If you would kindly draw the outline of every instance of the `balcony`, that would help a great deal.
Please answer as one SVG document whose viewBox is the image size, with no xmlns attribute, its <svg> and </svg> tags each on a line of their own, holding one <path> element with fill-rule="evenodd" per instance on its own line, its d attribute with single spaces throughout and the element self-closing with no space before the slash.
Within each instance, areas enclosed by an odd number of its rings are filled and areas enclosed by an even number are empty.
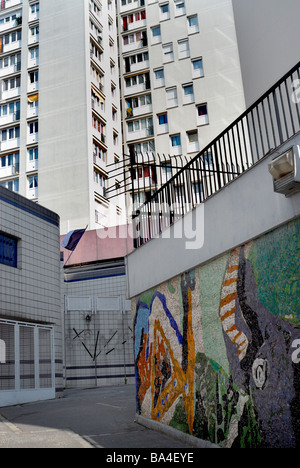
<svg viewBox="0 0 300 468">
<path fill-rule="evenodd" d="M 1 100 L 5 101 L 13 98 L 21 96 L 20 95 L 21 91 L 20 87 L 17 87 L 10 89 L 3 91 L 2 90 L 1 96 Z"/>
<path fill-rule="evenodd" d="M 141 93 L 151 88 L 149 74 L 145 74 L 147 75 L 140 75 L 126 79 L 125 82 L 124 96 L 134 95 L 140 93 Z"/>
<path fill-rule="evenodd" d="M 21 62 L 16 63 L 18 64 L 14 64 L 1 68 L 0 71 L 0 78 L 8 76 L 17 72 L 21 70 Z"/>
<path fill-rule="evenodd" d="M 20 120 L 20 111 L 16 111 L 18 112 L 9 113 L 6 115 L 0 117 L 0 126 L 4 126 L 5 125 L 10 124 L 19 120 Z"/>
<path fill-rule="evenodd" d="M 148 43 L 147 37 L 147 33 L 148 32 L 144 31 L 140 33 L 139 32 L 140 36 L 138 38 L 136 33 L 129 34 L 130 37 L 128 37 L 128 42 L 123 42 L 123 53 L 126 53 L 132 51 L 141 49 L 145 47 L 147 47 Z M 131 36 L 133 36 L 133 39 L 131 39 Z M 127 37 L 127 36 L 128 35 L 124 36 Z"/>
<path fill-rule="evenodd" d="M 29 8 L 28 22 L 30 22 L 35 21 L 39 19 L 39 10 L 38 10 L 35 8 Z M 34 6 L 35 5 L 31 6 L 34 7 Z"/>
<path fill-rule="evenodd" d="M 21 11 L 14 13 L 14 16 L 18 15 L 17 16 L 17 18 L 14 18 L 10 17 L 9 21 L 4 21 L 4 23 L 0 24 L 0 33 L 4 32 L 5 31 L 16 27 L 21 25 L 22 23 Z"/>
<path fill-rule="evenodd" d="M 133 1 L 125 5 L 121 5 L 120 8 L 120 12 L 123 13 L 127 12 L 145 5 L 145 0 L 133 0 Z"/>
<path fill-rule="evenodd" d="M 106 193 L 106 189 L 95 182 L 94 183 L 94 192 L 95 192 L 102 197 L 106 198 L 105 197 Z"/>
<path fill-rule="evenodd" d="M 14 138 L 3 141 L 0 144 L 0 151 L 9 151 L 17 148 L 20 147 L 20 138 L 18 137 L 19 138 Z"/>
<path fill-rule="evenodd" d="M 2 51 L 3 53 L 7 53 L 13 51 L 14 51 L 21 48 L 22 46 L 22 41 L 23 40 L 19 39 L 12 42 L 7 43 L 9 44 L 3 44 L 2 47 Z"/>
<path fill-rule="evenodd" d="M 92 98 L 91 101 L 91 105 L 93 110 L 99 114 L 103 113 L 104 99 L 102 103 L 101 104 L 99 99 L 99 101 L 95 99 Z"/>
<path fill-rule="evenodd" d="M 27 142 L 28 146 L 30 144 L 37 143 L 39 140 L 38 132 L 36 133 L 29 133 L 27 136 Z"/>
<path fill-rule="evenodd" d="M 27 192 L 27 198 L 31 200 L 33 200 L 38 198 L 38 187 L 33 187 L 35 188 L 29 188 Z"/>
<path fill-rule="evenodd" d="M 147 26 L 147 20 L 145 19 L 137 21 L 131 23 L 127 23 L 125 26 L 123 23 L 123 31 L 125 32 L 129 32 L 134 30 L 138 28 L 142 28 Z"/>
<path fill-rule="evenodd" d="M 32 107 L 28 106 L 27 114 L 27 118 L 38 117 L 39 110 L 38 106 L 36 106 Z"/>
<path fill-rule="evenodd" d="M 153 126 L 151 127 L 141 129 L 131 132 L 127 131 L 127 140 L 129 141 L 133 141 L 146 138 L 154 135 L 154 131 Z"/>
<path fill-rule="evenodd" d="M 38 67 L 37 66 L 39 65 L 39 57 L 31 58 L 29 56 L 28 63 L 28 68 Z"/>
<path fill-rule="evenodd" d="M 3 10 L 22 4 L 22 0 L 1 0 L 0 13 Z"/>
<path fill-rule="evenodd" d="M 148 104 L 146 105 L 145 105 L 133 108 L 128 108 L 127 111 L 127 118 L 134 117 L 136 117 L 150 113 L 152 113 L 153 107 L 152 109 L 152 104 Z"/>
<path fill-rule="evenodd" d="M 37 44 L 39 41 L 39 34 L 33 34 L 33 36 L 30 32 L 28 39 L 28 43 L 29 47 L 31 45 Z"/>
<path fill-rule="evenodd" d="M 38 159 L 35 159 L 31 160 L 27 160 L 26 167 L 26 171 L 29 172 L 33 171 L 38 170 Z"/>
<path fill-rule="evenodd" d="M 2 167 L 0 167 L 0 178 L 4 178 L 14 176 L 19 174 L 19 165 L 18 163 L 13 165 Z"/>
<path fill-rule="evenodd" d="M 30 93 L 34 92 L 39 90 L 39 81 L 36 81 L 28 84 L 27 92 Z"/>
</svg>

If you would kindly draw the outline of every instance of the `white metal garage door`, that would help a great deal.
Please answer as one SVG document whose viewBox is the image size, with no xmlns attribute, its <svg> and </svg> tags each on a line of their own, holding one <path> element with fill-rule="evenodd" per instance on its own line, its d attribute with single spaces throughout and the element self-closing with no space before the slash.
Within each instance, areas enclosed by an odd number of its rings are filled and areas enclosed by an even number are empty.
<svg viewBox="0 0 300 468">
<path fill-rule="evenodd" d="M 55 381 L 53 327 L 49 327 L 30 323 L 12 321 L 0 319 L 0 407 L 48 399 L 55 398 Z"/>
</svg>

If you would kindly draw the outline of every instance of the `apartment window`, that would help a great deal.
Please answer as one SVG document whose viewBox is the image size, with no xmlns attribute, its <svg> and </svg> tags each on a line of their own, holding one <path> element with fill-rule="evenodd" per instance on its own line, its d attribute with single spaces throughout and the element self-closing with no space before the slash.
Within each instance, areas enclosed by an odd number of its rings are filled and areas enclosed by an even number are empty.
<svg viewBox="0 0 300 468">
<path fill-rule="evenodd" d="M 158 117 L 159 125 L 164 125 L 168 123 L 168 120 L 167 113 L 162 114 L 158 115 Z"/>
<path fill-rule="evenodd" d="M 12 89 L 19 88 L 21 84 L 21 80 L 20 76 L 16 76 L 18 77 L 10 78 L 12 79 L 3 80 L 3 91 L 7 91 Z"/>
<path fill-rule="evenodd" d="M 168 117 L 167 113 L 157 114 L 158 122 L 158 133 L 163 133 L 168 132 Z"/>
<path fill-rule="evenodd" d="M 160 5 L 160 21 L 167 20 L 170 18 L 170 14 L 169 3 L 165 3 Z"/>
<path fill-rule="evenodd" d="M 177 88 L 175 87 L 167 89 L 166 89 L 167 107 L 168 108 L 177 106 L 178 104 L 177 92 Z"/>
<path fill-rule="evenodd" d="M 28 179 L 28 186 L 29 190 L 33 190 L 38 188 L 38 175 L 32 175 L 34 176 L 29 176 Z"/>
<path fill-rule="evenodd" d="M 94 116 L 92 118 L 93 122 L 93 126 L 101 135 L 101 140 L 104 144 L 105 142 L 105 125 L 98 119 Z"/>
<path fill-rule="evenodd" d="M 93 150 L 94 162 L 97 163 L 97 158 L 98 158 L 104 162 L 106 162 L 107 155 L 107 151 L 102 148 L 95 142 L 93 142 Z"/>
<path fill-rule="evenodd" d="M 141 107 L 148 106 L 152 104 L 152 101 L 151 94 L 147 94 L 147 95 L 140 96 L 132 98 L 127 99 L 127 116 L 133 115 L 132 114 L 133 109 L 139 108 Z M 146 109 L 145 113 L 147 111 Z"/>
<path fill-rule="evenodd" d="M 182 40 L 178 41 L 178 51 L 179 59 L 182 59 L 190 57 L 189 40 L 187 39 Z"/>
<path fill-rule="evenodd" d="M 21 40 L 21 30 L 19 30 L 5 35 L 4 37 L 4 41 L 3 41 L 5 45 L 8 45 L 9 43 L 13 43 Z"/>
<path fill-rule="evenodd" d="M 19 153 L 17 152 L 18 153 L 13 153 L 0 157 L 0 171 L 1 169 L 2 168 L 11 167 L 15 168 L 15 173 L 18 173 L 19 171 Z"/>
<path fill-rule="evenodd" d="M 112 81 L 111 86 L 111 94 L 114 99 L 116 96 L 116 86 Z"/>
<path fill-rule="evenodd" d="M 192 15 L 194 16 L 190 16 L 187 18 L 188 22 L 188 33 L 190 34 L 197 33 L 199 32 L 198 17 L 197 15 Z"/>
<path fill-rule="evenodd" d="M 0 107 L 0 117 L 2 116 L 4 117 L 8 115 L 9 113 L 10 115 L 14 114 L 14 120 L 19 120 L 20 118 L 20 101 L 16 101 L 9 104 L 5 104 L 1 106 Z"/>
<path fill-rule="evenodd" d="M 19 179 L 16 179 L 12 180 L 6 181 L 2 183 L 1 182 L 1 186 L 6 188 L 11 191 L 17 193 L 19 192 Z"/>
<path fill-rule="evenodd" d="M 136 43 L 137 46 L 140 42 L 142 47 L 148 46 L 147 45 L 147 35 L 146 31 L 142 31 L 144 32 L 138 32 L 124 36 L 123 38 L 123 42 L 124 46 L 125 46 Z"/>
<path fill-rule="evenodd" d="M 165 63 L 172 62 L 174 59 L 173 49 L 173 45 L 174 44 L 170 43 L 162 46 L 163 54 L 163 63 Z"/>
<path fill-rule="evenodd" d="M 38 13 L 39 11 L 39 3 L 32 5 L 31 8 L 31 13 Z"/>
<path fill-rule="evenodd" d="M 149 58 L 148 52 L 145 52 L 127 57 L 124 58 L 125 68 L 125 72 L 128 73 L 132 70 L 134 72 L 133 68 L 136 64 L 140 65 L 136 68 L 138 69 L 143 68 L 147 66 L 148 65 L 143 62 L 148 62 Z"/>
<path fill-rule="evenodd" d="M 106 177 L 101 173 L 95 170 L 94 171 L 94 183 L 100 187 L 101 188 L 100 193 L 102 195 L 105 197 L 106 187 Z"/>
<path fill-rule="evenodd" d="M 197 128 L 196 130 L 192 130 L 187 132 L 187 148 L 188 152 L 192 152 L 199 151 L 198 130 L 197 132 Z"/>
<path fill-rule="evenodd" d="M 194 102 L 194 93 L 193 84 L 187 84 L 182 86 L 183 90 L 183 104 L 190 104 L 190 103 Z"/>
<path fill-rule="evenodd" d="M 30 110 L 35 112 L 35 114 L 31 114 L 31 116 L 37 115 L 39 105 L 38 96 L 39 95 L 36 95 L 28 97 L 28 106 Z"/>
<path fill-rule="evenodd" d="M 151 42 L 152 44 L 156 44 L 161 42 L 161 30 L 160 26 L 154 26 L 156 27 L 152 27 L 151 30 L 152 35 L 151 38 Z"/>
<path fill-rule="evenodd" d="M 143 153 L 154 152 L 155 150 L 155 144 L 153 140 L 152 140 L 141 143 L 137 143 L 133 145 L 133 151 L 138 154 Z"/>
<path fill-rule="evenodd" d="M 38 71 L 34 71 L 29 73 L 29 81 L 31 84 L 36 83 L 38 82 L 39 78 L 39 73 Z"/>
<path fill-rule="evenodd" d="M 20 137 L 20 128 L 18 125 L 17 127 L 13 127 L 9 129 L 2 130 L 1 135 L 1 140 L 4 141 L 16 139 Z"/>
<path fill-rule="evenodd" d="M 33 161 L 38 160 L 38 148 L 32 148 L 28 150 L 29 161 Z"/>
<path fill-rule="evenodd" d="M 201 58 L 197 58 L 192 60 L 192 74 L 193 78 L 197 78 L 205 76 L 204 75 L 203 65 L 203 61 L 202 56 Z"/>
<path fill-rule="evenodd" d="M 38 133 L 38 121 L 34 121 L 36 122 L 31 122 L 29 125 L 29 132 L 30 134 L 34 134 Z"/>
<path fill-rule="evenodd" d="M 136 120 L 132 122 L 128 122 L 128 131 L 129 133 L 138 132 L 142 130 L 145 130 L 148 135 L 153 135 L 153 119 L 151 118 L 143 118 L 145 119 Z"/>
<path fill-rule="evenodd" d="M 150 89 L 150 78 L 149 73 L 144 73 L 146 74 L 141 74 L 131 77 L 125 79 L 125 83 L 126 87 L 127 88 L 144 84 L 144 88 L 146 89 Z"/>
<path fill-rule="evenodd" d="M 39 55 L 39 47 L 33 47 L 35 48 L 31 48 L 29 52 L 30 58 L 32 60 L 38 59 Z"/>
<path fill-rule="evenodd" d="M 39 26 L 35 26 L 35 27 L 30 28 L 30 32 L 31 36 L 38 36 L 39 32 Z"/>
<path fill-rule="evenodd" d="M 123 24 L 123 31 L 127 31 L 128 29 L 128 25 L 135 23 L 137 23 L 140 21 L 144 21 L 146 18 L 146 12 L 144 9 L 143 11 L 132 14 L 127 15 L 122 18 Z M 141 24 L 136 24 L 135 27 L 141 26 Z"/>
<path fill-rule="evenodd" d="M 178 134 L 170 136 L 171 145 L 173 149 L 175 149 L 179 151 L 181 150 L 181 138 L 180 134 Z"/>
<path fill-rule="evenodd" d="M 154 86 L 157 87 L 161 87 L 165 85 L 164 74 L 164 69 L 162 68 L 160 69 L 154 70 Z"/>
<path fill-rule="evenodd" d="M 168 180 L 172 175 L 172 166 L 171 161 L 167 161 L 167 162 L 162 161 L 162 172 L 167 178 Z"/>
<path fill-rule="evenodd" d="M 200 125 L 205 125 L 209 123 L 209 119 L 208 114 L 207 104 L 205 103 L 206 104 L 201 104 L 196 106 L 197 110 L 197 124 Z"/>
<path fill-rule="evenodd" d="M 180 16 L 185 14 L 186 13 L 185 6 L 185 1 L 183 0 L 174 0 L 175 12 L 175 16 Z"/>
<path fill-rule="evenodd" d="M 0 263 L 11 267 L 17 268 L 17 240 L 11 237 L 4 234 L 0 234 Z"/>
<path fill-rule="evenodd" d="M 0 69 L 10 67 L 14 67 L 14 70 L 12 71 L 20 71 L 21 67 L 21 54 L 15 54 L 8 57 L 5 57 L 0 59 Z"/>
</svg>

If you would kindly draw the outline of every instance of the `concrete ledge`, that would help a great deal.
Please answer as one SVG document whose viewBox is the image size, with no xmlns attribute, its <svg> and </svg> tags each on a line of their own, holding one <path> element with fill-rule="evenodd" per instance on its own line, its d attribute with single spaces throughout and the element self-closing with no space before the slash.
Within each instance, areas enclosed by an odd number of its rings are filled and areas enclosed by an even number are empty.
<svg viewBox="0 0 300 468">
<path fill-rule="evenodd" d="M 184 433 L 176 429 L 158 422 L 146 418 L 140 415 L 136 414 L 135 422 L 147 428 L 164 434 L 188 445 L 195 448 L 203 448 L 208 449 L 217 448 L 221 448 L 221 447 L 208 441 L 202 440 L 192 436 L 189 434 Z"/>
</svg>

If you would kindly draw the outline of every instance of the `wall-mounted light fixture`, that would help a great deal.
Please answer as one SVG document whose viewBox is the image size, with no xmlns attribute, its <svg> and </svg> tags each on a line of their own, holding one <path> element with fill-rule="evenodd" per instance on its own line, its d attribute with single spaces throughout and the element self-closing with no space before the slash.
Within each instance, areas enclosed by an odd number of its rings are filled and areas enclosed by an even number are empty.
<svg viewBox="0 0 300 468">
<path fill-rule="evenodd" d="M 300 191 L 300 145 L 294 145 L 294 146 L 281 155 L 276 157 L 272 161 L 268 166 L 273 179 L 274 192 L 283 194 L 288 197 Z"/>
</svg>

